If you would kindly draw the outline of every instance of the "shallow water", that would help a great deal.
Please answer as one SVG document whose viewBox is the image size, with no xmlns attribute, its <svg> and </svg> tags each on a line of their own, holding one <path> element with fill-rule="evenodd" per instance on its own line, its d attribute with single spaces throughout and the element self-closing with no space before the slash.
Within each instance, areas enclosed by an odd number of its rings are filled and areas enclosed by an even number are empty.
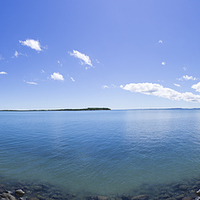
<svg viewBox="0 0 200 200">
<path fill-rule="evenodd" d="M 50 112 L 0 112 L 0 175 L 9 180 L 13 179 L 21 181 L 38 181 L 51 183 L 67 191 L 75 193 L 86 193 L 106 195 L 115 194 L 131 193 L 136 190 L 140 190 L 141 186 L 148 185 L 169 184 L 173 182 L 179 182 L 194 179 L 200 176 L 199 164 L 200 162 L 200 110 L 127 110 L 125 111 L 78 111 L 58 112 L 54 111 Z"/>
</svg>

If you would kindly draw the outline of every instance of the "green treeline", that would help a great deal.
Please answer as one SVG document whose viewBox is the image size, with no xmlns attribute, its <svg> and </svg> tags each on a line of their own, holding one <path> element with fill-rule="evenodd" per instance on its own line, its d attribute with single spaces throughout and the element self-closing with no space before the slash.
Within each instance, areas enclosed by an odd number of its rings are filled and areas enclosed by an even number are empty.
<svg viewBox="0 0 200 200">
<path fill-rule="evenodd" d="M 109 108 L 94 108 L 90 107 L 92 108 L 88 107 L 90 108 L 75 109 L 46 109 L 32 110 L 0 110 L 1 111 L 22 111 L 20 112 L 27 111 L 89 111 L 104 110 L 112 110 Z"/>
</svg>

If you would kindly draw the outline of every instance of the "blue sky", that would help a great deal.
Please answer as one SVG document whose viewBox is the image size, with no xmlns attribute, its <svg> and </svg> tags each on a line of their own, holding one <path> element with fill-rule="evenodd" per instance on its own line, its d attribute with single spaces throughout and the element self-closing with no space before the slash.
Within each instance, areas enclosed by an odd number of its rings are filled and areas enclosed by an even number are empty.
<svg viewBox="0 0 200 200">
<path fill-rule="evenodd" d="M 182 107 L 187 108 L 200 107 L 200 16 L 199 10 L 200 4 L 198 0 L 191 1 L 187 0 L 111 0 L 107 1 L 81 0 L 56 0 L 21 0 L 17 1 L 9 0 L 0 2 L 0 86 L 0 109 L 39 109 L 62 108 L 107 107 L 114 109 L 157 108 Z"/>
</svg>

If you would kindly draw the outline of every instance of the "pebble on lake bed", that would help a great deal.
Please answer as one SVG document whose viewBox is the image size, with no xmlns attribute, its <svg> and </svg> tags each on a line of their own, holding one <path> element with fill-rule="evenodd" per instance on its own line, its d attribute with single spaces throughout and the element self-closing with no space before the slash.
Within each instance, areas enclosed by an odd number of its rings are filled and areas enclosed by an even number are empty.
<svg viewBox="0 0 200 200">
<path fill-rule="evenodd" d="M 98 200 L 108 200 L 108 197 L 106 196 L 97 196 Z"/>
<path fill-rule="evenodd" d="M 131 200 L 148 200 L 149 198 L 149 196 L 147 195 L 141 195 L 131 198 Z"/>
<path fill-rule="evenodd" d="M 196 193 L 199 197 L 200 195 L 200 188 Z"/>
<path fill-rule="evenodd" d="M 2 198 L 0 199 L 5 200 L 16 200 L 16 198 L 9 193 L 5 193 L 7 192 L 3 193 L 1 196 Z"/>
<path fill-rule="evenodd" d="M 19 189 L 15 191 L 15 194 L 20 197 L 22 197 L 26 194 L 25 193 L 23 190 Z"/>
</svg>

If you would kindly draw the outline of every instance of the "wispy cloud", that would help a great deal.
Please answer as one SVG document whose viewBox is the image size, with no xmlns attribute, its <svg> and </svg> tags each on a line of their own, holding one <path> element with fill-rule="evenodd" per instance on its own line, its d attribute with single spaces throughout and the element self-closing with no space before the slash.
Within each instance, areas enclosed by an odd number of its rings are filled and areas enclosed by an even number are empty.
<svg viewBox="0 0 200 200">
<path fill-rule="evenodd" d="M 105 85 L 104 85 L 100 88 L 105 89 L 116 88 L 117 86 L 113 84 L 109 85 L 111 86 Z"/>
<path fill-rule="evenodd" d="M 7 74 L 7 72 L 2 71 L 1 73 L 0 71 L 0 75 Z"/>
<path fill-rule="evenodd" d="M 70 77 L 73 82 L 74 82 L 76 81 L 72 78 L 74 77 Z"/>
<path fill-rule="evenodd" d="M 124 86 L 120 86 L 122 89 L 137 93 L 143 93 L 141 94 L 151 95 L 159 97 L 166 98 L 172 100 L 183 100 L 189 102 L 191 102 L 200 103 L 200 95 L 196 95 L 190 92 L 181 93 L 169 88 L 166 88 L 159 84 L 149 83 L 129 83 L 131 84 L 127 84 Z"/>
<path fill-rule="evenodd" d="M 58 59 L 57 63 L 58 61 L 58 65 L 59 63 L 61 67 L 62 65 L 62 64 Z"/>
<path fill-rule="evenodd" d="M 18 58 L 18 56 L 24 56 L 28 57 L 27 54 L 23 54 L 17 51 L 15 51 L 14 56 L 11 57 L 14 58 Z"/>
<path fill-rule="evenodd" d="M 73 49 L 73 53 L 69 52 L 70 55 L 75 57 L 79 59 L 80 59 L 82 65 L 84 65 L 85 64 L 90 66 L 93 67 L 93 66 L 89 57 L 90 56 L 88 56 L 84 54 L 79 52 L 80 51 L 74 50 Z M 86 67 L 86 69 L 88 68 L 90 67 Z"/>
<path fill-rule="evenodd" d="M 39 52 L 40 51 L 42 51 L 42 46 L 41 46 L 39 41 L 37 40 L 32 39 L 28 39 L 24 41 L 19 40 L 19 44 L 20 43 L 25 46 L 27 46 Z"/>
<path fill-rule="evenodd" d="M 182 87 L 178 84 L 174 83 L 175 86 L 178 87 Z"/>
<path fill-rule="evenodd" d="M 183 70 L 186 71 L 187 69 L 187 67 L 183 67 Z"/>
<path fill-rule="evenodd" d="M 164 62 L 160 63 L 164 66 L 166 63 Z"/>
<path fill-rule="evenodd" d="M 109 88 L 109 86 L 105 85 L 103 85 L 102 88 L 103 89 Z"/>
<path fill-rule="evenodd" d="M 61 75 L 58 71 L 57 73 L 55 72 L 51 75 L 51 79 L 60 81 L 64 81 L 64 79 L 63 75 Z"/>
<path fill-rule="evenodd" d="M 158 80 L 158 82 L 164 82 L 164 80 Z"/>
<path fill-rule="evenodd" d="M 16 57 L 16 59 L 19 55 L 19 54 L 16 50 L 13 57 L 13 58 Z"/>
<path fill-rule="evenodd" d="M 3 60 L 4 59 L 1 53 L 0 55 L 0 60 Z"/>
<path fill-rule="evenodd" d="M 26 82 L 27 84 L 34 85 L 38 85 L 38 83 L 34 82 Z"/>
<path fill-rule="evenodd" d="M 159 40 L 158 43 L 163 44 L 163 41 L 161 40 Z"/>
<path fill-rule="evenodd" d="M 197 78 L 192 76 L 185 75 L 185 76 L 180 77 L 182 78 L 178 78 L 176 79 L 180 81 L 187 80 L 185 81 L 192 80 L 197 80 Z"/>
</svg>

